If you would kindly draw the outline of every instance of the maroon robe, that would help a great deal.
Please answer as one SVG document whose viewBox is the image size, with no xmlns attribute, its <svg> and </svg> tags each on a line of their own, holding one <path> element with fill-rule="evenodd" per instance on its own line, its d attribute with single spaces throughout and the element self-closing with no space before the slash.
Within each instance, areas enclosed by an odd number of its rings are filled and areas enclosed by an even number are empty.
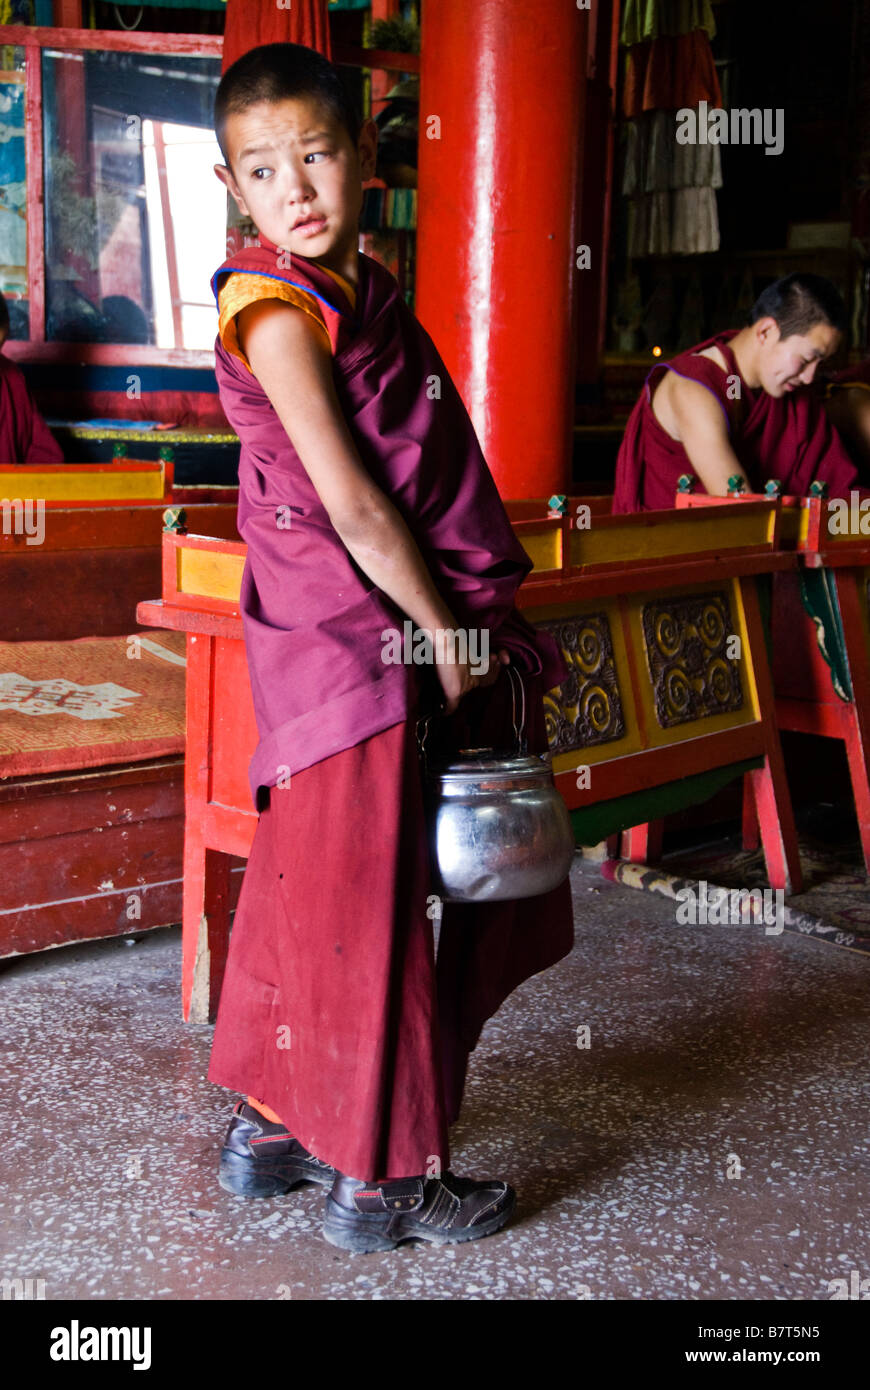
<svg viewBox="0 0 870 1390">
<path fill-rule="evenodd" d="M 64 462 L 63 451 L 52 435 L 33 402 L 23 373 L 19 367 L 0 352 L 0 463 L 18 463 L 31 464 Z"/>
<path fill-rule="evenodd" d="M 370 1180 L 417 1175 L 449 1166 L 447 1126 L 459 1114 L 468 1060 L 485 1022 L 518 984 L 564 957 L 574 943 L 570 883 L 537 898 L 490 904 L 443 904 L 437 963 L 434 955 L 433 899 L 415 729 L 420 708 L 431 708 L 440 687 L 432 667 L 383 666 L 380 633 L 405 617 L 350 559 L 266 396 L 251 372 L 218 343 L 216 367 L 223 406 L 241 438 L 239 528 L 249 547 L 242 592 L 245 638 L 261 743 L 251 765 L 251 788 L 261 812 L 235 917 L 208 1078 L 266 1103 L 311 1152 L 345 1173 Z M 356 314 L 330 276 L 314 263 L 293 256 L 289 270 L 276 266 L 276 247 L 242 251 L 229 265 L 285 278 L 318 294 L 332 343 L 337 391 L 363 463 L 401 512 L 459 625 L 491 628 L 491 651 L 504 644 L 527 684 L 529 748 L 547 749 L 542 696 L 568 673 L 557 644 L 522 618 L 512 600 L 532 563 L 517 541 L 448 371 L 386 270 L 361 254 Z M 472 691 L 440 729 L 441 747 L 510 742 L 510 684 L 503 672 L 494 687 Z M 293 513 L 289 531 L 275 527 L 276 510 L 285 505 Z M 279 761 L 293 770 L 288 787 L 275 785 Z M 428 388 L 436 377 L 441 390 L 431 399 Z"/>
<path fill-rule="evenodd" d="M 254 706 L 260 741 L 249 770 L 254 802 L 260 790 L 407 717 L 414 695 L 414 668 L 382 661 L 384 630 L 403 630 L 406 615 L 356 565 L 340 538 L 264 390 L 247 366 L 216 342 L 216 372 L 222 405 L 240 440 L 238 528 L 249 547 L 241 586 L 241 606 Z M 331 336 L 336 390 L 361 461 L 404 519 L 441 594 L 461 628 L 489 629 L 491 652 L 504 645 L 524 672 L 541 675 L 545 691 L 568 675 L 564 661 L 551 635 L 534 629 L 513 605 L 516 591 L 533 566 L 512 528 L 463 403 L 431 339 L 405 303 L 392 274 L 361 253 L 355 312 L 334 279 L 313 261 L 283 252 L 262 237 L 263 246 L 245 248 L 215 271 L 213 286 L 232 269 L 284 280 L 315 295 Z"/>
<path fill-rule="evenodd" d="M 729 343 L 738 330 L 721 333 L 676 357 L 672 362 L 657 364 L 648 375 L 640 397 L 629 418 L 617 459 L 613 507 L 613 513 L 672 508 L 680 475 L 696 476 L 683 445 L 669 436 L 653 413 L 649 381 L 666 369 L 701 383 L 719 400 L 733 448 L 754 491 L 762 492 L 768 479 L 780 479 L 785 493 L 805 496 L 814 480 L 828 481 L 830 497 L 847 497 L 858 485 L 858 473 L 840 437 L 811 389 L 801 389 L 777 399 L 760 389 L 751 391 L 741 377 Z M 696 354 L 713 345 L 718 346 L 728 364 L 728 374 L 715 361 Z M 728 375 L 740 377 L 740 399 L 728 399 Z"/>
</svg>

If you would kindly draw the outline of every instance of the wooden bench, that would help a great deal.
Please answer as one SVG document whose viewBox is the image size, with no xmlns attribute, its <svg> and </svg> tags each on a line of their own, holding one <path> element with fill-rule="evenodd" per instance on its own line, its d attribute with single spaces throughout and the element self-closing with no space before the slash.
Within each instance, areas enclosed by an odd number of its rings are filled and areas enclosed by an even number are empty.
<svg viewBox="0 0 870 1390">
<path fill-rule="evenodd" d="M 0 713 L 0 951 L 3 956 L 181 921 L 183 864 L 184 691 L 183 669 L 178 698 L 168 709 L 170 731 L 160 739 L 118 737 L 110 751 L 101 741 L 72 740 L 69 747 L 28 749 L 23 712 L 7 709 Z M 0 607 L 0 639 L 4 671 L 15 674 L 35 643 L 44 643 L 39 670 L 48 682 L 69 664 L 80 638 L 123 641 L 131 635 L 163 641 L 165 634 L 143 631 L 136 622 L 136 602 L 160 589 L 164 515 L 167 501 L 177 501 L 170 461 L 126 461 L 101 465 L 5 465 L 0 468 L 0 578 L 5 602 Z M 196 489 L 187 513 L 194 525 L 216 534 L 237 537 L 235 499 L 208 502 L 214 491 Z M 237 871 L 230 880 L 230 902 L 237 900 L 241 874 Z M 99 721 L 83 728 L 115 730 Z M 82 649 L 98 655 L 100 642 Z M 72 686 L 91 684 L 84 674 Z M 136 688 L 137 680 L 117 682 Z"/>
<path fill-rule="evenodd" d="M 795 567 L 796 557 L 779 548 L 777 506 L 762 500 L 726 520 L 699 512 L 666 512 L 616 518 L 594 510 L 585 528 L 574 526 L 585 500 L 566 497 L 561 515 L 529 515 L 526 505 L 508 504 L 515 531 L 535 565 L 517 597 L 527 618 L 556 634 L 572 670 L 568 681 L 544 700 L 556 781 L 571 811 L 577 838 L 583 844 L 664 813 L 663 809 L 704 799 L 716 786 L 748 773 L 759 810 L 771 885 L 800 890 L 800 864 L 773 708 L 770 675 L 756 589 L 758 575 Z M 248 855 L 257 819 L 248 784 L 248 766 L 257 742 L 238 596 L 246 549 L 243 544 L 191 534 L 164 536 L 163 597 L 138 605 L 139 621 L 187 633 L 187 738 L 182 1003 L 185 1020 L 206 1021 L 216 1010 L 228 945 L 228 855 Z"/>
<path fill-rule="evenodd" d="M 116 465 L 0 465 L 0 586 L 5 600 L 0 607 L 0 641 L 73 639 L 82 636 L 119 634 L 136 630 L 135 604 L 159 590 L 164 510 L 193 494 L 198 500 L 185 504 L 189 527 L 218 536 L 238 539 L 236 524 L 237 501 L 231 491 L 225 500 L 210 500 L 216 491 L 183 489 L 176 498 L 169 462 L 124 461 Z"/>
<path fill-rule="evenodd" d="M 870 622 L 867 617 L 870 588 L 870 506 L 861 514 L 850 501 L 786 496 L 779 499 L 781 545 L 796 552 L 800 564 L 796 571 L 779 574 L 774 582 L 771 621 L 776 718 L 780 730 L 837 738 L 845 746 L 866 874 L 870 874 L 870 651 Z M 751 494 L 726 499 L 690 494 L 677 497 L 679 508 L 738 508 L 754 500 Z M 758 832 L 752 807 L 744 803 L 744 846 L 757 847 Z M 849 522 L 849 530 L 840 530 L 840 516 Z M 860 532 L 864 516 L 868 534 Z"/>
</svg>

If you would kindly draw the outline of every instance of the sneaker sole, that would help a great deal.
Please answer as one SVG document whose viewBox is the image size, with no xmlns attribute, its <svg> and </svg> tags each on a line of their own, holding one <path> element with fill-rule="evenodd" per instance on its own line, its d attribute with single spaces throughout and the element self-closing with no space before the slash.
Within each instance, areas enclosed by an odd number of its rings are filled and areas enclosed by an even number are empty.
<svg viewBox="0 0 870 1390">
<path fill-rule="evenodd" d="M 368 1253 L 393 1249 L 405 1240 L 418 1239 L 437 1245 L 467 1242 L 495 1233 L 509 1220 L 515 1210 L 516 1198 L 513 1193 L 507 1205 L 487 1220 L 470 1227 L 459 1228 L 454 1232 L 428 1228 L 417 1222 L 406 1221 L 407 1228 L 392 1236 L 377 1228 L 392 1219 L 388 1214 L 351 1213 L 328 1195 L 326 1201 L 326 1212 L 321 1233 L 329 1243 L 341 1249 L 356 1253 Z"/>
<path fill-rule="evenodd" d="M 229 1151 L 221 1154 L 218 1179 L 221 1188 L 231 1194 L 247 1198 L 266 1198 L 284 1194 L 304 1185 L 314 1185 L 331 1187 L 334 1180 L 333 1175 L 321 1181 L 304 1171 L 297 1170 L 293 1176 L 271 1172 L 259 1171 L 253 1166 L 257 1161 Z"/>
</svg>

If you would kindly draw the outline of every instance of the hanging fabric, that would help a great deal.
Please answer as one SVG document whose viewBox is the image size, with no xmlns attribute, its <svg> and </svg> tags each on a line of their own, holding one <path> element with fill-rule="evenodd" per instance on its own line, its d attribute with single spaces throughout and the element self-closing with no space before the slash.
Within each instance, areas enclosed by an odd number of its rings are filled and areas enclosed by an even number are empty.
<svg viewBox="0 0 870 1390">
<path fill-rule="evenodd" d="M 249 0 L 228 0 L 224 35 L 222 73 L 238 58 L 251 49 L 264 44 L 279 42 L 293 42 L 315 49 L 326 57 L 331 58 L 327 0 L 293 0 L 292 6 L 286 8 L 265 4 L 251 5 Z"/>
<path fill-rule="evenodd" d="M 678 37 L 664 37 L 634 46 L 628 52 L 623 101 L 624 115 L 631 120 L 650 110 L 697 107 L 702 100 L 714 107 L 721 107 L 722 95 L 709 38 L 704 30 L 699 29 Z"/>
<path fill-rule="evenodd" d="M 676 114 L 678 110 L 721 107 L 722 95 L 710 41 L 717 31 L 710 0 L 625 0 L 621 33 L 625 59 L 622 193 L 628 200 L 628 255 L 633 258 L 673 254 L 698 254 L 718 250 L 720 242 L 715 190 L 722 187 L 721 153 L 718 144 L 677 144 Z"/>
<path fill-rule="evenodd" d="M 627 47 L 657 38 L 661 35 L 674 36 L 689 33 L 697 29 L 704 29 L 711 40 L 716 34 L 716 25 L 710 0 L 626 0 L 620 41 L 623 46 Z"/>
</svg>

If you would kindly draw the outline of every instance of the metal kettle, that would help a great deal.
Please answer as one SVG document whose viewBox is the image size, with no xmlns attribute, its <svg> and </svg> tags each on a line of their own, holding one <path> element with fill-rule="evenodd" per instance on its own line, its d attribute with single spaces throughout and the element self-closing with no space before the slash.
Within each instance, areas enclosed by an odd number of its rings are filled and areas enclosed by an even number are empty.
<svg viewBox="0 0 870 1390">
<path fill-rule="evenodd" d="M 489 747 L 460 749 L 457 755 L 433 762 L 427 757 L 426 744 L 433 713 L 417 721 L 417 740 L 424 780 L 424 796 L 434 891 L 445 901 L 464 902 L 504 901 L 536 896 L 551 891 L 567 878 L 575 852 L 574 834 L 567 807 L 553 780 L 550 753 L 528 754 L 525 733 L 525 693 L 521 677 L 510 665 L 506 668 L 512 684 L 512 718 L 516 747 L 511 753 Z M 522 706 L 517 725 L 517 688 Z"/>
</svg>

